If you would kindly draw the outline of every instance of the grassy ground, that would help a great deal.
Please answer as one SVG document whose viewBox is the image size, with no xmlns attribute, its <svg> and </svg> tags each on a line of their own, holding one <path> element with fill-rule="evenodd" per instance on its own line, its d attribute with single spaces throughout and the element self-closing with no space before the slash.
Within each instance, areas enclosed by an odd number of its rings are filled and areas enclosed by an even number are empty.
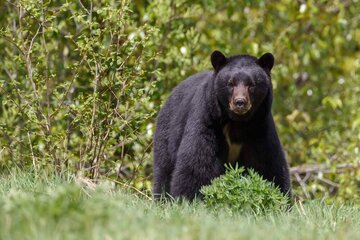
<svg viewBox="0 0 360 240">
<path fill-rule="evenodd" d="M 36 178 L 30 175 L 22 174 L 18 174 L 0 178 L 0 239 L 124 239 L 266 239 L 360 239 L 360 208 L 356 206 L 329 206 L 315 201 L 300 205 L 296 204 L 290 212 L 279 215 L 261 216 L 249 216 L 239 215 L 222 212 L 212 212 L 199 203 L 194 205 L 184 203 L 180 204 L 157 204 L 145 198 L 132 194 L 112 191 L 105 187 L 100 187 L 96 190 L 76 184 L 53 178 Z"/>
</svg>

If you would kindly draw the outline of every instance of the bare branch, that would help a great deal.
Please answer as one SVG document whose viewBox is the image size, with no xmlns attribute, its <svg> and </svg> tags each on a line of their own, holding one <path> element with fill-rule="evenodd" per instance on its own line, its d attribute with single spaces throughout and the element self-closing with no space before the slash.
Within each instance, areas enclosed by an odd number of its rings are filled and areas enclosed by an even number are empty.
<svg viewBox="0 0 360 240">
<path fill-rule="evenodd" d="M 320 172 L 327 173 L 331 172 L 331 168 L 333 168 L 333 167 L 327 164 L 321 164 L 319 165 L 306 165 L 298 166 L 290 168 L 290 173 L 293 174 L 297 173 L 300 174 L 312 173 L 316 173 Z M 340 164 L 335 166 L 336 172 L 343 172 L 347 170 L 355 171 L 360 169 L 360 164 Z"/>
</svg>

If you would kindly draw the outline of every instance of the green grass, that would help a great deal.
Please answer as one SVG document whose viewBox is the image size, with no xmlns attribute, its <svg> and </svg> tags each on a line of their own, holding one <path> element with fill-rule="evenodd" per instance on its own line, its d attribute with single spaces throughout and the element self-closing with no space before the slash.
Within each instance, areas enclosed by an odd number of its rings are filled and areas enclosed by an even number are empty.
<svg viewBox="0 0 360 240">
<path fill-rule="evenodd" d="M 58 178 L 33 177 L 27 174 L 17 174 L 10 176 L 4 176 L 0 178 L 0 239 L 166 239 L 309 239 L 360 239 L 360 210 L 358 206 L 332 205 L 326 205 L 318 201 L 295 205 L 291 211 L 276 215 L 261 216 L 233 214 L 226 212 L 209 210 L 201 203 L 191 204 L 185 203 L 169 204 L 158 204 L 138 195 L 116 191 L 112 191 L 109 187 L 101 186 L 94 190 L 79 184 L 66 182 Z"/>
</svg>

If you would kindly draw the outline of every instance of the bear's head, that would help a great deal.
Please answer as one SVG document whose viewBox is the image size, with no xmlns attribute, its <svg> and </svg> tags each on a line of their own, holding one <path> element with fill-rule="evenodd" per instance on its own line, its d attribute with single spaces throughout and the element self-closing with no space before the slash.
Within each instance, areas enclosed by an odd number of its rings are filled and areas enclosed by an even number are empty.
<svg viewBox="0 0 360 240">
<path fill-rule="evenodd" d="M 247 55 L 239 55 L 227 58 L 220 51 L 214 51 L 211 56 L 211 62 L 214 68 L 214 77 L 216 94 L 221 106 L 228 114 L 231 120 L 240 121 L 249 121 L 261 107 L 265 111 L 269 111 L 271 106 L 272 96 L 272 86 L 270 72 L 274 64 L 274 56 L 270 53 L 266 53 L 259 58 Z M 267 105 L 262 107 L 265 104 Z"/>
</svg>

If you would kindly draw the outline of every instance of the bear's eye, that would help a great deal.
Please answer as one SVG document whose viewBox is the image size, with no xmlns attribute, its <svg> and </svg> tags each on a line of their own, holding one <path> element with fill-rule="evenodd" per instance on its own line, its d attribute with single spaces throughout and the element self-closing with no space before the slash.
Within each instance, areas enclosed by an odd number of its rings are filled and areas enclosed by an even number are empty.
<svg viewBox="0 0 360 240">
<path fill-rule="evenodd" d="M 249 86 L 249 89 L 252 93 L 255 89 L 255 84 L 253 83 L 252 82 Z"/>
<path fill-rule="evenodd" d="M 228 85 L 227 83 L 228 87 L 233 87 L 234 85 L 233 81 L 232 80 L 228 81 Z"/>
</svg>

